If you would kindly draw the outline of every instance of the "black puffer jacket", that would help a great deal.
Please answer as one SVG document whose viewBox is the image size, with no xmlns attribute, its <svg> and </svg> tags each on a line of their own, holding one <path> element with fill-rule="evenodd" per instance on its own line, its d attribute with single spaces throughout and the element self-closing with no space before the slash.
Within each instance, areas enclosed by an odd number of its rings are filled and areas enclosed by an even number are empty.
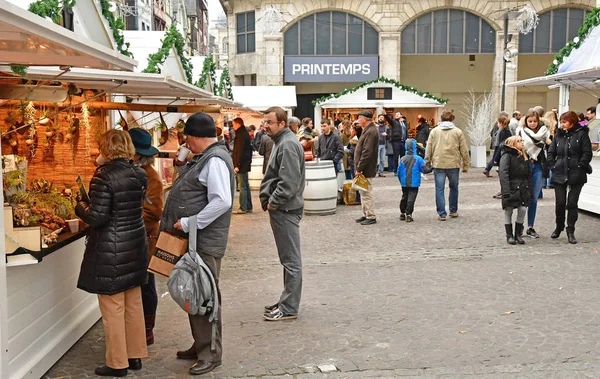
<svg viewBox="0 0 600 379">
<path fill-rule="evenodd" d="M 89 193 L 90 203 L 82 201 L 75 207 L 76 215 L 90 226 L 88 238 L 77 287 L 89 293 L 112 295 L 145 284 L 147 280 L 148 252 L 146 233 L 142 216 L 143 212 L 143 201 L 148 183 L 148 178 L 144 170 L 123 159 L 115 159 L 97 169 L 90 183 Z"/>
<path fill-rule="evenodd" d="M 589 136 L 589 130 L 587 126 L 577 125 L 567 131 L 559 128 L 554 139 L 548 150 L 548 167 L 553 170 L 551 182 L 554 184 L 567 184 L 572 185 L 579 184 L 583 184 L 587 182 L 587 170 L 592 158 L 592 148 Z"/>
<path fill-rule="evenodd" d="M 502 199 L 502 208 L 513 207 L 515 208 L 527 205 L 532 196 L 532 175 L 529 161 L 519 156 L 517 150 L 507 146 L 503 146 L 499 166 L 499 178 L 501 187 Z"/>
</svg>

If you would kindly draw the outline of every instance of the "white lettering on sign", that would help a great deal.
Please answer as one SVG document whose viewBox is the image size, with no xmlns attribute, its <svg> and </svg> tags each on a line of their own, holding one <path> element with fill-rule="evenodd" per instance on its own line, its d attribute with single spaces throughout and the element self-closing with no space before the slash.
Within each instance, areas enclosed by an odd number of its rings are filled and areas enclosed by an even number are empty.
<svg viewBox="0 0 600 379">
<path fill-rule="evenodd" d="M 369 75 L 371 72 L 371 64 L 358 64 L 327 63 L 323 64 L 292 64 L 292 74 L 309 75 L 358 75 L 356 74 Z"/>
</svg>

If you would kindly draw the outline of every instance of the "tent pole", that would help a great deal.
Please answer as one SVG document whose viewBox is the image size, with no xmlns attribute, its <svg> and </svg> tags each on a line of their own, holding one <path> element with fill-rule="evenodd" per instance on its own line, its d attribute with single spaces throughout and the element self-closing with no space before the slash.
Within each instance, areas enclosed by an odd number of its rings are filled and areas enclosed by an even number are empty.
<svg viewBox="0 0 600 379">
<path fill-rule="evenodd" d="M 501 111 L 505 111 L 506 89 L 507 63 L 506 58 L 502 57 L 503 67 L 502 81 L 501 100 Z M 504 16 L 504 52 L 507 49 L 509 40 L 508 27 L 509 29 L 509 15 L 507 11 Z"/>
<path fill-rule="evenodd" d="M 559 86 L 559 115 L 561 115 L 565 112 L 569 111 L 570 109 L 570 85 L 562 83 L 560 83 Z"/>
</svg>

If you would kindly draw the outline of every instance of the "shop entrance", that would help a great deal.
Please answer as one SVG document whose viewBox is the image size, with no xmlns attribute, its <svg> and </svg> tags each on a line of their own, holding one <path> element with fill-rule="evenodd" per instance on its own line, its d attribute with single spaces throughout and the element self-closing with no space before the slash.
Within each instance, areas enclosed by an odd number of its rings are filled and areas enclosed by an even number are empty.
<svg viewBox="0 0 600 379">
<path fill-rule="evenodd" d="M 312 101 L 329 94 L 323 93 L 321 94 L 307 94 L 297 95 L 297 106 L 294 113 L 295 116 L 301 119 L 305 117 L 309 117 L 312 119 L 314 116 L 314 106 L 312 103 Z"/>
</svg>

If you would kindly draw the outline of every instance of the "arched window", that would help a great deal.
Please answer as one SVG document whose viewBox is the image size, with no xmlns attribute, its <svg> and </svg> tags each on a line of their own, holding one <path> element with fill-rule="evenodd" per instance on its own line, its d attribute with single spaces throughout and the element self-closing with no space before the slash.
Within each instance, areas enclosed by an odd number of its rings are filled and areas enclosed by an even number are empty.
<svg viewBox="0 0 600 379">
<path fill-rule="evenodd" d="M 568 8 L 559 8 L 543 13 L 539 15 L 539 23 L 536 29 L 532 32 L 526 35 L 519 35 L 519 52 L 525 54 L 529 53 L 546 54 L 556 53 L 565 46 L 567 42 L 573 39 L 578 34 L 578 30 L 582 27 L 587 12 L 585 9 L 572 7 Z"/>
<path fill-rule="evenodd" d="M 310 15 L 298 21 L 287 30 L 284 35 L 284 55 L 377 55 L 379 48 L 379 38 L 378 33 L 370 24 L 355 16 L 347 13 L 335 11 L 327 11 Z"/>
<path fill-rule="evenodd" d="M 496 54 L 496 33 L 490 24 L 480 17 L 467 11 L 452 9 L 442 9 L 424 14 L 405 27 L 402 32 L 402 54 Z"/>
</svg>

